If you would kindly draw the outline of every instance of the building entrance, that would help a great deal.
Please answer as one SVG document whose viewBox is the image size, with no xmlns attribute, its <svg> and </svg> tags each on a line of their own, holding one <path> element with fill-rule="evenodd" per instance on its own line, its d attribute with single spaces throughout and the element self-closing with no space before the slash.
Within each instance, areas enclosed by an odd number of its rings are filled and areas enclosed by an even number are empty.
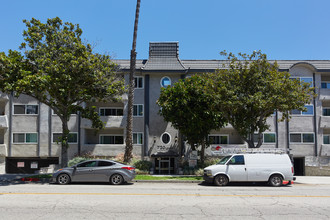
<svg viewBox="0 0 330 220">
<path fill-rule="evenodd" d="M 294 175 L 297 176 L 304 176 L 305 174 L 305 158 L 293 158 L 294 170 Z"/>
<path fill-rule="evenodd" d="M 160 158 L 155 158 L 155 174 L 160 174 L 167 175 L 174 174 L 174 172 L 175 158 L 167 157 L 158 157 Z"/>
</svg>

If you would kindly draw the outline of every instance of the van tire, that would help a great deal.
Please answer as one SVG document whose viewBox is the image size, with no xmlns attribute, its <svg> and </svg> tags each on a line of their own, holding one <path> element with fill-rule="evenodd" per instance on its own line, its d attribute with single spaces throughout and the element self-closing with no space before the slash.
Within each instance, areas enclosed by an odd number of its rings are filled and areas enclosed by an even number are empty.
<svg viewBox="0 0 330 220">
<path fill-rule="evenodd" d="M 283 177 L 281 175 L 277 174 L 275 175 L 273 175 L 270 177 L 268 182 L 269 184 L 270 185 L 274 187 L 277 187 L 282 186 L 283 182 Z"/>
<path fill-rule="evenodd" d="M 214 184 L 218 186 L 225 186 L 227 185 L 229 181 L 227 176 L 223 175 L 217 175 L 214 179 Z"/>
</svg>

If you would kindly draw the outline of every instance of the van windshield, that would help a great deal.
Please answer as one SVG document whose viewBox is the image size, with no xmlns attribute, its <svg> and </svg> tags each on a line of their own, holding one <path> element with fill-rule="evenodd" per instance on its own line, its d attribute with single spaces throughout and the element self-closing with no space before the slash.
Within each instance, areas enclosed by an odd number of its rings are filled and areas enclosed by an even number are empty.
<svg viewBox="0 0 330 220">
<path fill-rule="evenodd" d="M 227 156 L 223 158 L 218 162 L 218 164 L 223 165 L 231 158 L 231 156 Z"/>
</svg>

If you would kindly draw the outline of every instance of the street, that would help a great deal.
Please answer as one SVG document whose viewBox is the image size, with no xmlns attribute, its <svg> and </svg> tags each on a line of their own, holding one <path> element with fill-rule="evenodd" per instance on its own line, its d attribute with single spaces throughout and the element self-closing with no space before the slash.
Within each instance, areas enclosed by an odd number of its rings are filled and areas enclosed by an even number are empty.
<svg viewBox="0 0 330 220">
<path fill-rule="evenodd" d="M 114 186 L 106 184 L 77 184 L 65 185 L 32 183 L 24 184 L 12 184 L 0 186 L 0 207 L 1 219 L 89 219 L 243 219 L 330 219 L 330 185 L 298 184 L 276 188 L 262 185 L 234 185 L 223 187 L 192 183 L 146 183 L 138 182 L 119 186 Z"/>
</svg>

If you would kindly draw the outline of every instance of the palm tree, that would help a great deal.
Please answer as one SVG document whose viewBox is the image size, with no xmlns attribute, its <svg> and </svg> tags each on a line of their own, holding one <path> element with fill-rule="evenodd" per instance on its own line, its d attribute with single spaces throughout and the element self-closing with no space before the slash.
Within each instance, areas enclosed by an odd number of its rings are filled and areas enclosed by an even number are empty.
<svg viewBox="0 0 330 220">
<path fill-rule="evenodd" d="M 137 34 L 138 24 L 140 5 L 141 0 L 137 0 L 135 19 L 134 27 L 133 40 L 132 48 L 130 58 L 130 72 L 129 79 L 128 100 L 128 106 L 127 116 L 126 137 L 126 144 L 124 158 L 124 162 L 129 163 L 132 157 L 133 143 L 132 137 L 134 135 L 132 134 L 133 120 L 133 114 L 134 92 L 134 77 L 136 66 L 136 44 Z"/>
</svg>

